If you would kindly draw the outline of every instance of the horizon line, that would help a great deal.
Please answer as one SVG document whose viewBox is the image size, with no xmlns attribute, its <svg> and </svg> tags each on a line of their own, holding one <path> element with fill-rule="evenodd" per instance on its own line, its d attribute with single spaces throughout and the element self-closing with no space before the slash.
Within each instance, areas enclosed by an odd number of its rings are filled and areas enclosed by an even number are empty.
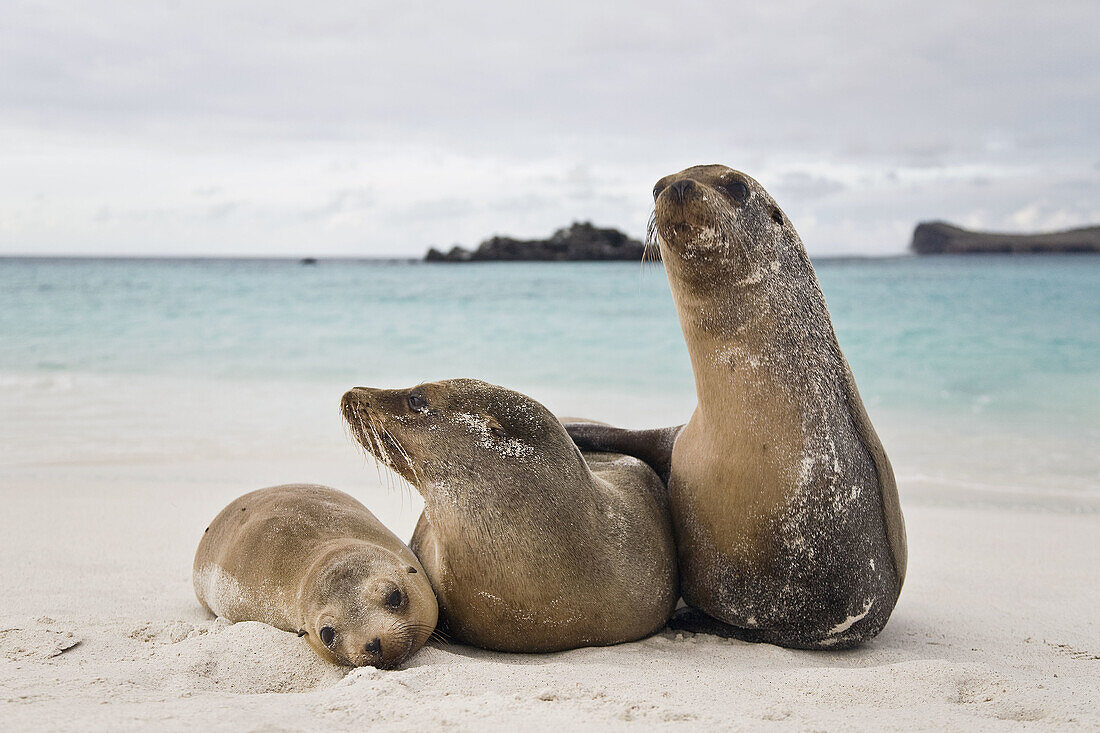
<svg viewBox="0 0 1100 733">
<path fill-rule="evenodd" d="M 148 254 L 52 254 L 0 253 L 0 260 L 66 260 L 71 261 L 92 260 L 187 262 L 185 261 L 292 262 L 311 264 L 325 262 L 339 262 L 420 263 L 438 265 L 488 264 L 497 263 L 512 264 L 535 263 L 539 264 L 616 263 L 643 264 L 664 264 L 659 260 L 488 260 L 456 262 L 429 262 L 424 256 L 394 255 L 264 255 L 168 254 L 164 255 Z M 913 252 L 904 251 L 886 254 L 846 253 L 819 255 L 808 254 L 812 260 L 864 259 L 894 259 L 918 257 Z"/>
</svg>

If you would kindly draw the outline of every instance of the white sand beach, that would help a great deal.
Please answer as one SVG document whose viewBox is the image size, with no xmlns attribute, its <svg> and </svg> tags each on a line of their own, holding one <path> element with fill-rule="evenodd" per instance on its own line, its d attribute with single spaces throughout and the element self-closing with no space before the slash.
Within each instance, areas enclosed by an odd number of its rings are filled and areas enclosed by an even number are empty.
<svg viewBox="0 0 1100 733">
<path fill-rule="evenodd" d="M 944 484 L 931 457 L 935 445 L 919 445 L 897 425 L 879 423 L 897 470 L 909 535 L 910 565 L 906 585 L 891 622 L 880 636 L 862 649 L 836 653 L 804 652 L 667 631 L 640 642 L 547 655 L 509 655 L 432 642 L 396 671 L 339 668 L 320 661 L 297 636 L 256 623 L 231 625 L 207 616 L 194 598 L 189 570 L 201 530 L 221 507 L 247 489 L 293 481 L 324 482 L 354 494 L 402 537 L 408 537 L 420 507 L 415 494 L 378 474 L 347 439 L 335 408 L 342 386 L 171 381 L 160 378 L 38 376 L 0 388 L 0 594 L 0 727 L 6 730 L 225 730 L 626 729 L 640 726 L 691 730 L 988 729 L 1100 727 L 1100 625 L 1097 620 L 1100 513 L 1092 492 L 1064 497 L 1021 489 L 990 501 L 987 491 Z M 638 422 L 638 415 L 611 414 L 622 401 L 540 394 L 552 409 Z M 685 405 L 669 404 L 655 410 L 670 423 Z"/>
</svg>

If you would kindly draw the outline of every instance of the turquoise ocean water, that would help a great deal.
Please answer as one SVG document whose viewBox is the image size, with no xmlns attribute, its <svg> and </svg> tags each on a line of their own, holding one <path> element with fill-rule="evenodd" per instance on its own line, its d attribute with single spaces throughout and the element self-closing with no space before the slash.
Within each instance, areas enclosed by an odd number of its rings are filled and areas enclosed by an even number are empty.
<svg viewBox="0 0 1100 733">
<path fill-rule="evenodd" d="M 294 261 L 0 259 L 0 376 L 79 373 L 235 380 L 293 380 L 405 385 L 428 379 L 471 376 L 510 386 L 541 386 L 554 391 L 629 395 L 644 413 L 646 400 L 674 396 L 690 401 L 693 385 L 686 351 L 662 268 L 622 263 L 432 265 L 400 262 L 326 261 L 307 267 Z M 925 425 L 929 435 L 1004 433 L 1024 445 L 1030 439 L 1069 439 L 1081 455 L 1100 443 L 1100 257 L 827 259 L 815 263 L 840 341 L 873 418 Z"/>
</svg>

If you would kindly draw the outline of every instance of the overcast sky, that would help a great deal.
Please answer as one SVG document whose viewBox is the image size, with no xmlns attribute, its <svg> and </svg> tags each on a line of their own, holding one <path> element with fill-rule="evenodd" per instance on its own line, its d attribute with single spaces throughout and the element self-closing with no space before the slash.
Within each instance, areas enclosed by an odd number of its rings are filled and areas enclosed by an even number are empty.
<svg viewBox="0 0 1100 733">
<path fill-rule="evenodd" d="M 721 162 L 758 178 L 786 210 L 812 254 L 890 254 L 904 251 L 916 221 L 936 218 L 1010 232 L 1100 223 L 1100 1 L 1034 2 L 632 2 L 327 3 L 153 2 L 3 2 L 0 6 L 0 253 L 141 254 L 420 255 L 431 245 L 473 244 L 495 233 L 541 237 L 577 218 L 642 235 L 651 206 L 650 189 L 657 178 L 693 164 Z"/>
</svg>

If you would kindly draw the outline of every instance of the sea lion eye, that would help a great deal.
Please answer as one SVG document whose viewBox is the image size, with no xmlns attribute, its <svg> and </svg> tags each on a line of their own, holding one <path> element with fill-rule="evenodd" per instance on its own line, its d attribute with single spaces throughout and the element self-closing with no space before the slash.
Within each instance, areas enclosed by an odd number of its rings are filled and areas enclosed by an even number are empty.
<svg viewBox="0 0 1100 733">
<path fill-rule="evenodd" d="M 389 594 L 385 600 L 386 605 L 394 609 L 398 608 L 403 604 L 404 597 L 400 589 L 396 589 Z"/>
<path fill-rule="evenodd" d="M 782 214 L 778 209 L 774 209 L 771 214 L 772 220 L 777 224 L 781 226 L 784 224 L 784 218 Z"/>
<path fill-rule="evenodd" d="M 494 426 L 490 428 L 491 434 L 496 437 L 503 439 L 507 437 L 507 433 L 502 427 Z"/>
<path fill-rule="evenodd" d="M 329 626 L 325 626 L 320 629 L 319 634 L 320 639 L 325 646 L 331 647 L 335 640 L 336 633 L 334 628 Z"/>
<path fill-rule="evenodd" d="M 744 182 L 738 179 L 734 179 L 724 185 L 725 190 L 735 201 L 740 202 L 745 200 L 749 194 L 749 188 Z"/>
<path fill-rule="evenodd" d="M 422 394 L 414 393 L 409 396 L 407 401 L 410 409 L 416 412 L 423 412 L 428 406 L 427 401 Z"/>
</svg>

